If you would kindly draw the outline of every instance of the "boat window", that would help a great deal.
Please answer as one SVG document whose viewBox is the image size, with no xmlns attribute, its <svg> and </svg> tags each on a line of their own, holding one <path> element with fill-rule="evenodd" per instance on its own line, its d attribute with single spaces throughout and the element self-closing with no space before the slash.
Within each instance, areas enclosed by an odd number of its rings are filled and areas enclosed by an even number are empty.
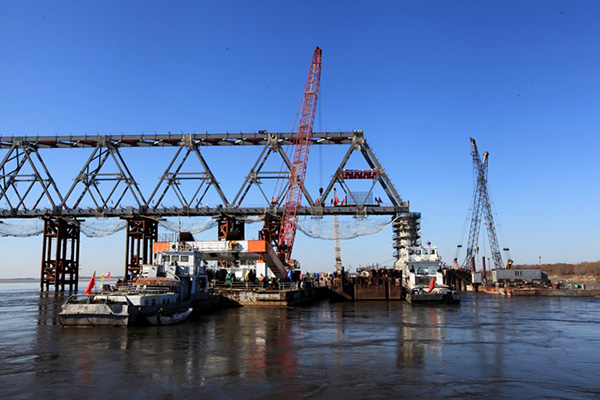
<svg viewBox="0 0 600 400">
<path fill-rule="evenodd" d="M 426 255 L 428 254 L 428 250 L 427 249 L 423 249 L 423 254 Z"/>
<path fill-rule="evenodd" d="M 163 261 L 167 262 L 170 261 L 170 256 L 168 255 L 163 255 Z"/>
<path fill-rule="evenodd" d="M 183 256 L 183 254 L 180 258 L 180 261 L 183 262 L 188 262 L 189 260 L 189 256 Z"/>
<path fill-rule="evenodd" d="M 415 250 L 415 254 L 418 255 L 420 255 L 421 254 L 421 250 Z"/>
<path fill-rule="evenodd" d="M 435 253 L 435 249 L 431 249 L 430 252 L 430 254 L 434 255 Z"/>
<path fill-rule="evenodd" d="M 178 255 L 174 255 L 172 256 L 171 257 L 171 261 L 175 262 L 179 261 L 179 257 Z"/>
</svg>

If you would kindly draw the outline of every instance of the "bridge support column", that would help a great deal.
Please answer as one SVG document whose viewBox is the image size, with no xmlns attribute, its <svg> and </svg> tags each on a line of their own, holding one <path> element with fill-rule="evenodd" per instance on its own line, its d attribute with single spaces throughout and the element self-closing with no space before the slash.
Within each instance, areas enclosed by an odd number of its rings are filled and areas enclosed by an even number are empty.
<svg viewBox="0 0 600 400">
<path fill-rule="evenodd" d="M 149 218 L 139 217 L 134 217 L 130 218 L 126 218 L 127 223 L 126 232 L 126 251 L 125 274 L 124 280 L 127 281 L 132 279 L 135 280 L 139 275 L 141 271 L 141 264 L 152 264 L 153 244 L 157 240 L 158 230 L 158 221 Z"/>
<path fill-rule="evenodd" d="M 245 225 L 244 221 L 240 221 L 233 217 L 222 214 L 218 219 L 218 241 L 227 240 L 244 240 L 245 236 Z M 224 268 L 228 269 L 232 266 L 231 262 L 218 260 L 219 268 Z"/>
<path fill-rule="evenodd" d="M 50 286 L 54 285 L 55 291 L 64 291 L 67 285 L 69 291 L 77 291 L 78 287 L 79 269 L 80 229 L 76 220 L 70 220 L 62 218 L 44 218 L 43 245 L 42 254 L 40 291 L 50 290 Z"/>
<path fill-rule="evenodd" d="M 406 213 L 397 214 L 397 218 L 393 225 L 393 233 L 394 247 L 396 251 L 395 254 L 396 259 L 400 259 L 400 250 L 407 247 L 418 245 L 420 237 L 420 220 L 421 214 L 419 213 L 410 212 Z"/>
<path fill-rule="evenodd" d="M 233 217 L 221 215 L 218 220 L 218 240 L 244 240 L 245 236 L 245 225 L 243 221 L 240 221 Z"/>
</svg>

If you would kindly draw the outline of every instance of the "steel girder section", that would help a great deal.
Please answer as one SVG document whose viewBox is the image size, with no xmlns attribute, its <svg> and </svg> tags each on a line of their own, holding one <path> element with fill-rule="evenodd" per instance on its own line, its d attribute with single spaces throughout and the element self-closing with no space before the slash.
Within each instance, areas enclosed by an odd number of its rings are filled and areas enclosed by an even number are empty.
<svg viewBox="0 0 600 400">
<path fill-rule="evenodd" d="M 36 210 L 42 200 L 45 196 L 50 206 L 54 209 L 63 201 L 62 197 L 49 171 L 37 150 L 37 148 L 27 143 L 15 141 L 3 159 L 0 165 L 0 200 L 4 199 L 10 209 L 9 214 L 17 214 L 21 211 L 28 209 L 26 201 L 37 183 L 41 186 L 41 190 L 29 208 Z M 31 169 L 31 173 L 23 173 L 23 169 L 27 164 Z M 24 190 L 19 190 L 19 184 L 24 183 L 26 186 Z M 17 197 L 16 202 L 9 197 L 11 193 Z M 56 198 L 51 194 L 51 190 L 53 191 Z"/>
<path fill-rule="evenodd" d="M 230 205 L 219 184 L 203 156 L 195 145 L 189 143 L 184 146 L 180 146 L 167 168 L 161 177 L 158 184 L 149 198 L 146 207 L 153 207 L 150 205 L 159 206 L 170 188 L 171 188 L 184 210 L 200 206 L 206 194 L 212 185 L 214 187 L 225 206 Z M 191 153 L 195 154 L 205 171 L 197 172 L 180 172 L 183 166 Z M 181 188 L 180 180 L 194 180 L 200 182 L 192 196 L 188 200 Z M 184 147 L 188 149 L 187 150 L 173 171 L 172 169 L 181 154 Z M 155 197 L 162 185 L 164 187 L 160 195 L 155 200 Z"/>
<path fill-rule="evenodd" d="M 256 133 L 226 133 L 200 134 L 196 133 L 168 134 L 115 135 L 81 135 L 59 136 L 0 136 L 0 149 L 8 149 L 15 143 L 28 143 L 38 148 L 94 148 L 101 144 L 110 143 L 117 147 L 158 147 L 181 146 L 188 142 L 198 146 L 247 146 L 268 145 L 269 137 L 274 134 L 263 131 Z M 353 132 L 313 132 L 311 141 L 311 145 L 352 144 Z M 275 133 L 281 145 L 288 145 L 293 144 L 293 133 Z"/>
<path fill-rule="evenodd" d="M 278 141 L 276 135 L 272 135 L 271 139 L 267 145 L 262 150 L 233 201 L 233 205 L 239 207 L 252 186 L 256 185 L 259 189 L 265 200 L 271 206 L 281 206 L 284 199 L 283 194 L 287 192 L 289 188 L 289 178 L 292 167 L 292 163 Z M 282 171 L 261 171 L 269 156 L 273 153 L 278 153 L 289 171 L 282 177 Z M 276 179 L 285 181 L 275 198 L 269 198 L 260 186 L 262 179 Z M 311 207 L 314 207 L 314 201 L 303 184 L 301 191 Z"/>
<path fill-rule="evenodd" d="M 342 160 L 331 180 L 321 195 L 319 202 L 324 208 L 325 201 L 332 190 L 336 182 L 338 182 L 338 177 L 340 176 L 343 169 L 355 149 L 353 144 L 348 150 Z"/>
<path fill-rule="evenodd" d="M 258 187 L 267 204 L 271 201 L 270 200 L 261 188 L 261 178 L 268 179 L 272 179 L 274 178 L 279 179 L 280 175 L 280 171 L 274 172 L 263 172 L 261 171 L 271 152 L 273 151 L 271 147 L 267 145 L 268 146 L 264 146 L 256 161 L 252 167 L 240 189 L 234 198 L 233 205 L 239 207 L 253 184 Z"/>
<path fill-rule="evenodd" d="M 195 208 L 177 207 L 124 207 L 116 208 L 112 207 L 102 210 L 98 210 L 94 208 L 86 208 L 54 211 L 49 209 L 27 210 L 14 213 L 10 210 L 0 210 L 0 219 L 25 218 L 34 218 L 60 216 L 78 218 L 89 218 L 93 217 L 100 218 L 144 216 L 158 217 L 195 216 L 215 216 L 224 212 L 233 216 L 262 216 L 266 213 L 280 214 L 284 211 L 282 207 L 218 207 L 199 207 Z M 312 207 L 302 206 L 298 209 L 298 215 L 306 216 L 325 215 L 356 215 L 356 207 L 322 207 L 316 205 Z M 398 207 L 388 206 L 364 206 L 367 215 L 394 215 L 398 213 Z M 401 208 L 401 212 L 408 212 L 408 207 Z"/>
<path fill-rule="evenodd" d="M 125 281 L 134 280 L 138 277 L 141 271 L 141 264 L 152 264 L 153 244 L 157 241 L 158 231 L 158 221 L 154 219 L 139 217 L 126 218 L 127 223 L 126 232 L 126 250 L 125 273 Z"/>
<path fill-rule="evenodd" d="M 377 170 L 377 179 L 394 206 L 399 207 L 408 207 L 402 200 L 385 171 L 368 144 L 364 139 L 360 150 L 370 167 Z"/>
<path fill-rule="evenodd" d="M 378 181 L 375 177 L 373 180 L 372 184 L 364 198 L 362 202 L 357 199 L 352 191 L 346 182 L 346 179 L 343 178 L 343 175 L 338 176 L 338 181 L 342 188 L 345 194 L 349 194 L 352 200 L 354 205 L 361 208 L 362 211 L 366 205 L 369 205 L 365 203 Z M 335 193 L 335 187 L 334 190 Z"/>
<path fill-rule="evenodd" d="M 66 286 L 68 286 L 69 291 L 77 291 L 78 287 L 79 269 L 80 233 L 78 222 L 73 220 L 45 218 L 44 223 L 42 257 L 40 287 L 41 291 L 48 291 L 51 285 L 54 285 L 55 291 L 64 291 Z"/>
<path fill-rule="evenodd" d="M 63 210 L 77 209 L 80 203 L 87 193 L 92 200 L 96 208 L 101 211 L 113 207 L 119 207 L 124 196 L 129 192 L 133 197 L 138 207 L 146 207 L 146 202 L 136 182 L 119 152 L 117 147 L 109 143 L 105 143 L 97 145 L 81 170 L 67 194 L 61 206 Z M 118 173 L 100 173 L 110 156 L 118 169 Z M 72 207 L 67 206 L 67 202 L 76 188 L 79 184 L 83 184 L 83 189 Z M 109 193 L 103 193 L 98 186 L 98 183 L 105 182 L 116 182 Z M 115 202 L 113 197 L 122 182 L 126 185 L 117 197 Z M 109 207 L 109 200 L 111 203 Z"/>
<path fill-rule="evenodd" d="M 403 202 L 385 171 L 373 152 L 368 145 L 361 130 L 354 133 L 353 142 L 336 170 L 335 174 L 322 194 L 319 202 L 324 205 L 328 196 L 331 192 L 335 184 L 338 183 L 350 194 L 352 199 L 356 202 L 356 198 L 346 183 L 343 178 L 343 170 L 350 157 L 355 150 L 359 150 L 367 163 L 372 169 L 376 169 L 375 179 L 381 186 L 392 203 L 396 213 L 403 212 L 408 212 L 408 207 L 407 203 Z M 370 213 L 375 207 L 366 207 L 366 204 L 358 204 L 355 214 Z M 373 191 L 374 185 L 373 185 L 369 192 Z"/>
</svg>

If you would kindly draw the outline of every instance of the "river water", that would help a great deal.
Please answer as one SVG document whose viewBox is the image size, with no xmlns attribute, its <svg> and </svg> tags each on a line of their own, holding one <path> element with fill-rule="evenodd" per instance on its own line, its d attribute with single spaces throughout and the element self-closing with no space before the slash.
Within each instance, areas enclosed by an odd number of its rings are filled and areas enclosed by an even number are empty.
<svg viewBox="0 0 600 400">
<path fill-rule="evenodd" d="M 567 298 L 506 297 L 464 292 L 462 303 L 456 306 L 412 306 L 405 302 L 316 303 L 311 306 L 288 309 L 241 308 L 220 310 L 174 326 L 134 328 L 105 328 L 71 329 L 61 328 L 56 315 L 64 297 L 51 293 L 39 293 L 38 283 L 0 283 L 0 398 L 15 399 L 195 399 L 207 396 L 212 399 L 390 399 L 395 398 L 600 399 L 600 298 Z"/>
</svg>

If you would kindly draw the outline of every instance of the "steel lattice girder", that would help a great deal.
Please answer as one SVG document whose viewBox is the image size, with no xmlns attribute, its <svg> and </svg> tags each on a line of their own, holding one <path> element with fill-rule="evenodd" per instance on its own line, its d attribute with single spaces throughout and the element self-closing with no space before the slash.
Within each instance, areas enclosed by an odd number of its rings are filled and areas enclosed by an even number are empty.
<svg viewBox="0 0 600 400">
<path fill-rule="evenodd" d="M 275 134 L 280 145 L 293 145 L 292 137 L 293 133 L 269 133 L 265 131 L 259 131 L 259 133 L 241 133 L 205 134 L 190 133 L 186 134 L 153 134 L 131 135 L 87 135 L 53 136 L 26 136 L 16 137 L 0 136 L 0 149 L 8 149 L 16 143 L 26 142 L 37 148 L 94 148 L 109 142 L 116 147 L 175 147 L 189 143 L 199 146 L 263 146 L 268 144 L 271 136 Z M 354 132 L 313 132 L 311 141 L 311 145 L 338 144 L 351 144 Z"/>
<path fill-rule="evenodd" d="M 292 144 L 289 133 L 273 133 L 261 132 L 249 134 L 126 135 L 112 136 L 0 137 L 0 148 L 9 149 L 0 166 L 0 200 L 4 198 L 8 201 L 7 191 L 14 190 L 19 201 L 17 205 L 8 202 L 8 208 L 0 209 L 0 218 L 32 218 L 45 216 L 96 217 L 122 217 L 136 215 L 159 216 L 212 216 L 224 213 L 233 216 L 260 216 L 266 213 L 281 215 L 284 211 L 280 200 L 274 205 L 263 192 L 265 207 L 243 207 L 242 203 L 249 189 L 261 179 L 280 178 L 282 173 L 261 171 L 266 159 L 273 154 L 278 154 L 289 170 L 283 178 L 289 178 L 291 163 L 281 146 Z M 362 131 L 350 133 L 313 133 L 312 145 L 350 144 L 350 148 L 318 202 L 314 202 L 304 187 L 302 192 L 309 205 L 298 207 L 298 215 L 394 215 L 408 211 L 408 205 L 402 201 L 390 180 L 364 138 Z M 370 168 L 377 171 L 375 180 L 384 190 L 392 206 L 381 206 L 364 204 L 342 207 L 338 206 L 326 207 L 325 202 L 335 183 L 343 184 L 345 189 L 351 193 L 340 174 L 354 150 L 360 151 Z M 219 185 L 218 181 L 199 151 L 200 146 L 265 146 L 231 204 Z M 174 146 L 179 148 L 151 195 L 146 200 L 120 152 L 120 147 L 160 147 Z M 94 148 L 93 152 L 79 173 L 66 196 L 62 197 L 38 150 L 53 148 Z M 172 182 L 181 179 L 196 180 L 199 184 L 192 196 L 188 198 Z M 195 154 L 204 171 L 182 174 L 181 167 L 191 153 Z M 223 204 L 218 206 L 201 206 L 202 199 L 211 186 L 216 190 Z M 35 207 L 26 208 L 23 204 L 32 185 L 37 183 L 42 185 L 41 194 L 35 200 Z M 160 200 L 169 189 L 175 191 L 180 202 L 178 205 L 160 206 Z M 103 193 L 96 184 L 100 179 L 115 182 L 111 190 Z M 14 184 L 17 179 L 29 180 L 31 186 L 24 192 L 19 192 Z M 101 169 L 110 158 L 119 172 L 103 174 Z M 94 207 L 80 206 L 80 202 L 88 194 L 92 199 Z M 134 204 L 121 204 L 126 193 L 130 193 L 134 200 Z M 27 175 L 19 175 L 26 164 L 36 173 Z M 40 208 L 39 203 L 45 196 L 51 208 Z M 83 186 L 78 198 L 74 198 L 75 188 Z M 181 159 L 177 158 L 185 150 L 187 154 Z M 116 191 L 121 183 L 125 183 L 121 191 Z"/>
</svg>

